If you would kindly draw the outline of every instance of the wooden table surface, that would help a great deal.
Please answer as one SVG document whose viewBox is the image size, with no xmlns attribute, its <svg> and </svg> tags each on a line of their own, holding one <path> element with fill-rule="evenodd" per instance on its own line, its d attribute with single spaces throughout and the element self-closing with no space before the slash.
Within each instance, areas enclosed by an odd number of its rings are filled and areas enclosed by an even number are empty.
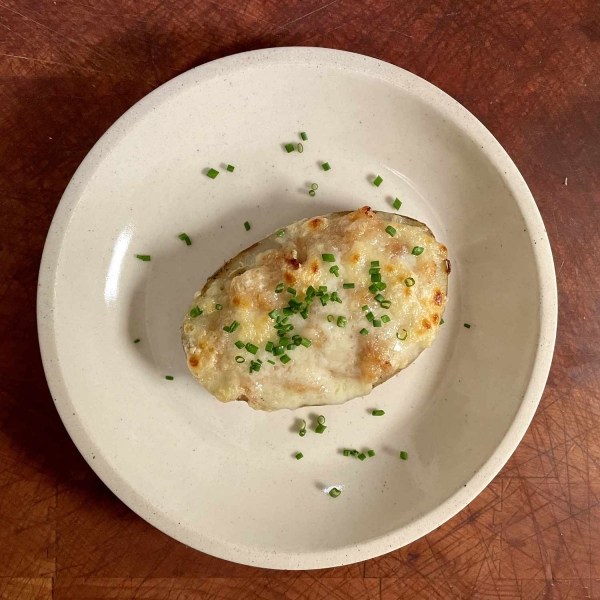
<svg viewBox="0 0 600 600">
<path fill-rule="evenodd" d="M 67 598 L 335 599 L 462 598 L 511 599 L 600 597 L 600 2 L 594 0 L 317 0 L 0 0 L 0 514 L 0 599 Z M 284 572 L 239 566 L 196 552 L 163 535 L 135 515 L 110 493 L 79 455 L 58 418 L 47 388 L 37 345 L 35 313 L 36 278 L 45 236 L 61 194 L 81 160 L 109 125 L 144 95 L 181 72 L 216 58 L 256 48 L 292 45 L 328 46 L 373 56 L 410 70 L 445 90 L 478 117 L 509 152 L 532 190 L 548 229 L 558 276 L 560 316 L 556 353 L 545 394 L 527 435 L 502 472 L 475 501 L 447 524 L 406 548 L 360 564 L 320 571 Z"/>
</svg>

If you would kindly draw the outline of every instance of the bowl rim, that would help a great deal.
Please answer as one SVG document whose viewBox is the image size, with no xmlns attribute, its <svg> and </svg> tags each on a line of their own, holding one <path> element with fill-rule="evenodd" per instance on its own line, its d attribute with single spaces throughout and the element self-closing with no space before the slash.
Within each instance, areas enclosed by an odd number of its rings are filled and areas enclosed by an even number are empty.
<svg viewBox="0 0 600 600">
<path fill-rule="evenodd" d="M 113 493 L 142 518 L 171 537 L 198 550 L 220 558 L 248 565 L 280 569 L 309 569 L 339 566 L 372 558 L 397 549 L 425 535 L 451 518 L 471 502 L 494 478 L 510 457 L 523 437 L 535 413 L 545 387 L 551 364 L 556 336 L 558 309 L 555 268 L 548 236 L 535 201 L 521 174 L 502 146 L 476 117 L 443 91 L 421 78 L 397 66 L 364 55 L 324 48 L 292 47 L 257 50 L 218 59 L 185 72 L 157 88 L 124 113 L 101 137 L 78 167 L 60 200 L 47 235 L 39 272 L 37 300 L 38 337 L 46 379 L 57 410 L 72 440 L 90 466 Z M 429 103 L 468 133 L 498 170 L 521 211 L 529 233 L 539 282 L 540 330 L 537 350 L 526 391 L 509 429 L 492 454 L 467 483 L 436 508 L 405 526 L 373 539 L 354 545 L 323 551 L 295 554 L 233 544 L 223 540 L 215 540 L 184 529 L 154 508 L 103 460 L 98 460 L 100 452 L 81 425 L 64 379 L 56 343 L 54 318 L 55 280 L 64 239 L 73 212 L 84 189 L 111 148 L 148 112 L 189 86 L 201 84 L 215 77 L 252 68 L 266 68 L 277 65 L 327 66 L 380 79 L 409 91 Z"/>
</svg>

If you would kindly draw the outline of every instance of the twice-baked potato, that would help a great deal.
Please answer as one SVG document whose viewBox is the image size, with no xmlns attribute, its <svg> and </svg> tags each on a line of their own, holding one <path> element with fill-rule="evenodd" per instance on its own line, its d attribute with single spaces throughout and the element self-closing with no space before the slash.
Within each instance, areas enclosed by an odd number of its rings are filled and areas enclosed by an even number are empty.
<svg viewBox="0 0 600 600">
<path fill-rule="evenodd" d="M 435 340 L 444 312 L 450 266 L 445 245 L 438 243 L 427 226 L 413 219 L 364 207 L 353 212 L 339 212 L 300 221 L 274 233 L 236 256 L 210 277 L 201 291 L 197 293 L 182 325 L 182 341 L 191 374 L 222 403 L 239 399 L 260 410 L 294 409 L 303 406 L 338 404 L 367 393 L 413 362 Z"/>
</svg>

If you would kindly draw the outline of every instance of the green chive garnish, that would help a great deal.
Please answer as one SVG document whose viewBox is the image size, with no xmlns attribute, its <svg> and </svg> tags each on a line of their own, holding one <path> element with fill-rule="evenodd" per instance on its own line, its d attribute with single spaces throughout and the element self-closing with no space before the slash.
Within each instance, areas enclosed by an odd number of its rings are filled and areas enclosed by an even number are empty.
<svg viewBox="0 0 600 600">
<path fill-rule="evenodd" d="M 377 319 L 374 319 L 372 322 L 373 327 L 381 327 L 382 325 L 382 324 L 381 320 Z"/>
<path fill-rule="evenodd" d="M 312 343 L 311 340 L 310 340 L 306 338 L 302 338 L 301 343 L 301 345 L 307 348 L 311 346 Z"/>
<path fill-rule="evenodd" d="M 359 333 L 364 336 L 368 335 L 369 333 L 370 332 L 366 329 L 365 328 L 361 329 Z"/>
<path fill-rule="evenodd" d="M 383 179 L 378 175 L 373 182 L 376 187 L 379 187 L 383 181 Z"/>
<path fill-rule="evenodd" d="M 374 298 L 377 302 L 381 303 L 381 302 L 385 301 L 385 297 L 381 294 L 377 293 Z"/>
<path fill-rule="evenodd" d="M 272 319 L 276 319 L 279 315 L 279 314 L 277 310 L 278 309 L 274 309 L 274 310 L 268 313 L 269 317 Z"/>
<path fill-rule="evenodd" d="M 209 178 L 214 179 L 218 176 L 219 173 L 220 172 L 212 168 L 210 168 L 207 172 L 206 174 Z"/>
<path fill-rule="evenodd" d="M 286 316 L 290 316 L 294 314 L 292 309 L 288 307 L 285 307 L 282 311 L 283 315 Z"/>
<path fill-rule="evenodd" d="M 316 191 L 318 188 L 319 187 L 317 183 L 312 183 L 311 185 L 311 189 Z"/>
<path fill-rule="evenodd" d="M 390 318 L 388 315 L 382 315 L 381 320 L 383 323 L 387 323 L 390 322 L 391 319 Z"/>
<path fill-rule="evenodd" d="M 368 456 L 371 457 L 375 456 L 375 451 L 371 449 L 367 453 Z"/>
<path fill-rule="evenodd" d="M 380 262 L 378 261 L 371 261 L 371 268 L 376 268 L 380 267 Z"/>
<path fill-rule="evenodd" d="M 215 307 L 216 310 L 219 311 L 223 309 L 221 308 L 223 308 L 221 304 L 216 304 Z"/>
<path fill-rule="evenodd" d="M 393 207 L 397 210 L 399 210 L 402 204 L 402 203 L 397 197 L 393 203 Z"/>
<path fill-rule="evenodd" d="M 287 345 L 287 350 L 295 350 L 296 346 L 294 343 L 291 343 Z"/>
<path fill-rule="evenodd" d="M 329 272 L 333 274 L 337 277 L 339 277 L 339 267 L 336 265 L 335 265 L 330 268 Z"/>
<path fill-rule="evenodd" d="M 318 295 L 322 295 L 323 293 L 327 292 L 327 286 L 319 286 L 318 293 Z"/>
<path fill-rule="evenodd" d="M 327 317 L 327 321 L 331 323 L 332 322 L 333 322 L 335 317 L 332 315 L 328 315 Z"/>
<path fill-rule="evenodd" d="M 274 346 L 273 342 L 270 341 L 266 343 L 265 350 L 268 352 L 272 352 L 274 348 Z"/>
<path fill-rule="evenodd" d="M 328 162 L 324 162 L 326 163 L 322 163 L 322 167 L 324 171 L 327 171 L 331 169 L 331 168 Z"/>
<path fill-rule="evenodd" d="M 267 362 L 273 365 L 275 365 L 275 362 L 269 359 L 268 361 L 267 359 Z"/>
<path fill-rule="evenodd" d="M 299 432 L 300 437 L 304 437 L 306 434 L 306 421 L 304 420 L 303 419 L 301 428 Z"/>
<path fill-rule="evenodd" d="M 335 257 L 333 254 L 327 253 L 326 254 L 322 254 L 322 260 L 325 262 L 335 262 Z"/>
<path fill-rule="evenodd" d="M 187 246 L 190 246 L 192 242 L 191 241 L 189 237 L 186 233 L 182 233 L 177 237 L 181 240 L 185 242 Z"/>
<path fill-rule="evenodd" d="M 379 290 L 379 289 L 375 283 L 368 287 L 369 291 L 373 294 L 376 294 Z"/>
<path fill-rule="evenodd" d="M 423 247 L 416 246 L 414 247 L 413 248 L 411 254 L 417 256 L 423 253 L 424 249 Z"/>
<path fill-rule="evenodd" d="M 189 312 L 189 316 L 192 318 L 195 318 L 203 314 L 203 312 L 198 306 L 194 306 Z"/>
<path fill-rule="evenodd" d="M 411 287 L 415 285 L 415 279 L 411 277 L 404 279 L 404 282 L 407 287 Z"/>
<path fill-rule="evenodd" d="M 239 340 L 235 342 L 236 347 L 239 349 L 241 349 L 245 347 L 245 343 L 240 340 Z"/>
<path fill-rule="evenodd" d="M 295 289 L 291 287 L 288 287 L 287 290 L 291 295 L 296 296 L 297 293 Z"/>
<path fill-rule="evenodd" d="M 313 189 L 309 190 L 308 194 L 312 197 L 313 197 L 317 194 L 316 193 Z"/>
<path fill-rule="evenodd" d="M 384 300 L 380 302 L 381 307 L 385 309 L 387 309 L 391 307 L 392 302 L 388 300 Z"/>
<path fill-rule="evenodd" d="M 279 237 L 283 236 L 285 234 L 285 230 L 283 229 L 281 229 L 276 232 L 276 236 Z"/>
<path fill-rule="evenodd" d="M 277 345 L 273 350 L 273 355 L 276 356 L 280 356 L 284 354 L 285 350 L 285 346 L 283 345 Z"/>
<path fill-rule="evenodd" d="M 344 283 L 343 286 L 344 289 L 351 289 L 355 288 L 355 284 L 353 283 Z"/>
<path fill-rule="evenodd" d="M 291 361 L 291 359 L 287 354 L 283 354 L 285 355 L 281 356 L 280 361 L 284 364 L 286 364 Z"/>
<path fill-rule="evenodd" d="M 400 336 L 400 332 L 398 331 L 396 334 L 397 338 L 402 341 L 406 340 L 407 338 L 408 333 L 406 329 L 402 329 L 402 330 L 404 333 L 403 337 Z"/>
<path fill-rule="evenodd" d="M 141 341 L 140 338 L 138 338 L 134 340 L 133 343 L 136 344 L 140 342 Z"/>
<path fill-rule="evenodd" d="M 471 325 L 467 323 L 464 323 L 464 327 L 468 329 L 472 328 L 471 327 Z"/>
<path fill-rule="evenodd" d="M 323 415 L 319 415 L 317 418 L 317 423 L 321 425 L 324 425 L 326 421 L 325 417 Z"/>
<path fill-rule="evenodd" d="M 296 459 L 299 460 L 303 458 L 303 454 L 301 453 L 297 453 L 295 456 Z"/>
<path fill-rule="evenodd" d="M 247 343 L 246 346 L 245 345 L 247 351 L 254 355 L 256 355 L 258 351 L 259 350 L 257 346 L 251 343 Z"/>
<path fill-rule="evenodd" d="M 245 362 L 245 358 L 242 356 L 239 355 L 235 357 L 235 359 L 237 363 L 241 363 Z"/>
<path fill-rule="evenodd" d="M 302 143 L 298 143 L 297 146 L 297 151 L 300 153 L 302 153 L 304 149 Z"/>
<path fill-rule="evenodd" d="M 248 221 L 244 222 L 244 227 L 246 231 L 248 231 L 252 228 L 251 227 Z"/>
<path fill-rule="evenodd" d="M 329 299 L 329 295 L 327 294 L 322 294 L 324 295 L 320 296 L 320 301 L 322 305 L 322 306 L 326 306 Z"/>
<path fill-rule="evenodd" d="M 381 282 L 381 274 L 379 273 L 373 273 L 375 274 L 371 274 L 371 281 L 374 283 Z"/>
<path fill-rule="evenodd" d="M 235 168 L 233 165 L 228 164 L 227 167 L 227 171 L 229 172 L 233 172 Z"/>
<path fill-rule="evenodd" d="M 342 492 L 341 491 L 341 490 L 335 487 L 329 491 L 329 495 L 333 498 L 336 498 L 340 496 Z"/>
<path fill-rule="evenodd" d="M 300 136 L 303 141 L 307 141 L 308 138 L 306 133 L 301 131 Z"/>
<path fill-rule="evenodd" d="M 306 320 L 308 318 L 309 314 L 308 306 L 300 312 L 300 314 L 302 317 L 302 318 Z"/>
<path fill-rule="evenodd" d="M 364 305 L 361 307 L 362 311 L 364 311 L 369 310 L 369 306 L 368 305 Z"/>
<path fill-rule="evenodd" d="M 288 153 L 293 152 L 295 149 L 294 145 L 291 143 L 287 143 L 289 144 L 285 144 L 285 148 Z"/>
<path fill-rule="evenodd" d="M 323 424 L 318 424 L 315 430 L 316 433 L 321 434 L 327 429 L 327 426 Z"/>
<path fill-rule="evenodd" d="M 174 377 L 170 375 L 166 375 L 168 376 L 165 376 L 165 379 L 170 381 L 174 380 Z"/>
<path fill-rule="evenodd" d="M 366 455 L 364 453 L 360 453 L 358 456 L 358 458 L 362 461 L 364 461 L 366 459 Z"/>
<path fill-rule="evenodd" d="M 337 318 L 337 326 L 342 328 L 346 326 L 347 322 L 347 320 L 345 317 L 341 316 Z"/>
<path fill-rule="evenodd" d="M 274 292 L 278 294 L 283 292 L 285 288 L 285 287 L 284 283 L 281 283 L 277 285 Z"/>
<path fill-rule="evenodd" d="M 149 255 L 144 255 L 136 254 L 136 258 L 138 258 L 138 259 L 146 262 L 151 261 L 151 256 Z"/>
<path fill-rule="evenodd" d="M 386 290 L 387 284 L 383 282 L 377 282 L 376 284 L 375 282 L 375 287 L 380 291 Z"/>
<path fill-rule="evenodd" d="M 346 449 L 344 449 L 343 452 L 343 456 L 347 456 L 346 457 L 350 455 L 350 450 Z"/>
<path fill-rule="evenodd" d="M 372 312 L 368 312 L 366 316 L 367 320 L 369 320 L 371 322 L 375 319 L 374 314 Z"/>
<path fill-rule="evenodd" d="M 380 409 L 375 409 L 377 410 L 373 410 L 372 413 L 373 416 L 381 416 L 385 415 L 385 411 Z"/>
<path fill-rule="evenodd" d="M 386 227 L 385 231 L 391 236 L 395 236 L 396 232 L 396 229 L 390 225 L 391 226 Z"/>
<path fill-rule="evenodd" d="M 401 451 L 400 454 L 400 458 L 403 460 L 407 460 L 408 458 L 408 453 L 405 451 Z"/>
<path fill-rule="evenodd" d="M 440 322 L 440 325 L 444 324 L 444 319 L 442 318 Z"/>
</svg>

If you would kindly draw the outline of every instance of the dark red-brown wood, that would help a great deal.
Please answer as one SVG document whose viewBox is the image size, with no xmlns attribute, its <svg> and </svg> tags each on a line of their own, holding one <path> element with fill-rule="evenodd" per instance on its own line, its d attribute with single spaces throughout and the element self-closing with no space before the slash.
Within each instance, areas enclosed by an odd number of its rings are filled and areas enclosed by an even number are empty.
<svg viewBox="0 0 600 600">
<path fill-rule="evenodd" d="M 600 597 L 600 3 L 596 0 L 266 0 L 0 0 L 0 489 L 0 599 L 67 598 L 335 599 L 372 600 L 448 598 L 515 599 Z M 530 430 L 508 465 L 478 499 L 443 527 L 406 548 L 377 559 L 349 567 L 300 573 L 270 571 L 231 564 L 191 550 L 153 529 L 116 500 L 81 459 L 56 414 L 43 375 L 36 339 L 35 310 L 36 278 L 45 235 L 62 192 L 82 158 L 111 123 L 140 98 L 175 75 L 210 60 L 241 51 L 281 45 L 327 46 L 366 54 L 394 63 L 431 81 L 461 102 L 492 131 L 516 162 L 532 190 L 549 231 L 559 282 L 560 316 L 557 349 L 547 389 Z"/>
</svg>

